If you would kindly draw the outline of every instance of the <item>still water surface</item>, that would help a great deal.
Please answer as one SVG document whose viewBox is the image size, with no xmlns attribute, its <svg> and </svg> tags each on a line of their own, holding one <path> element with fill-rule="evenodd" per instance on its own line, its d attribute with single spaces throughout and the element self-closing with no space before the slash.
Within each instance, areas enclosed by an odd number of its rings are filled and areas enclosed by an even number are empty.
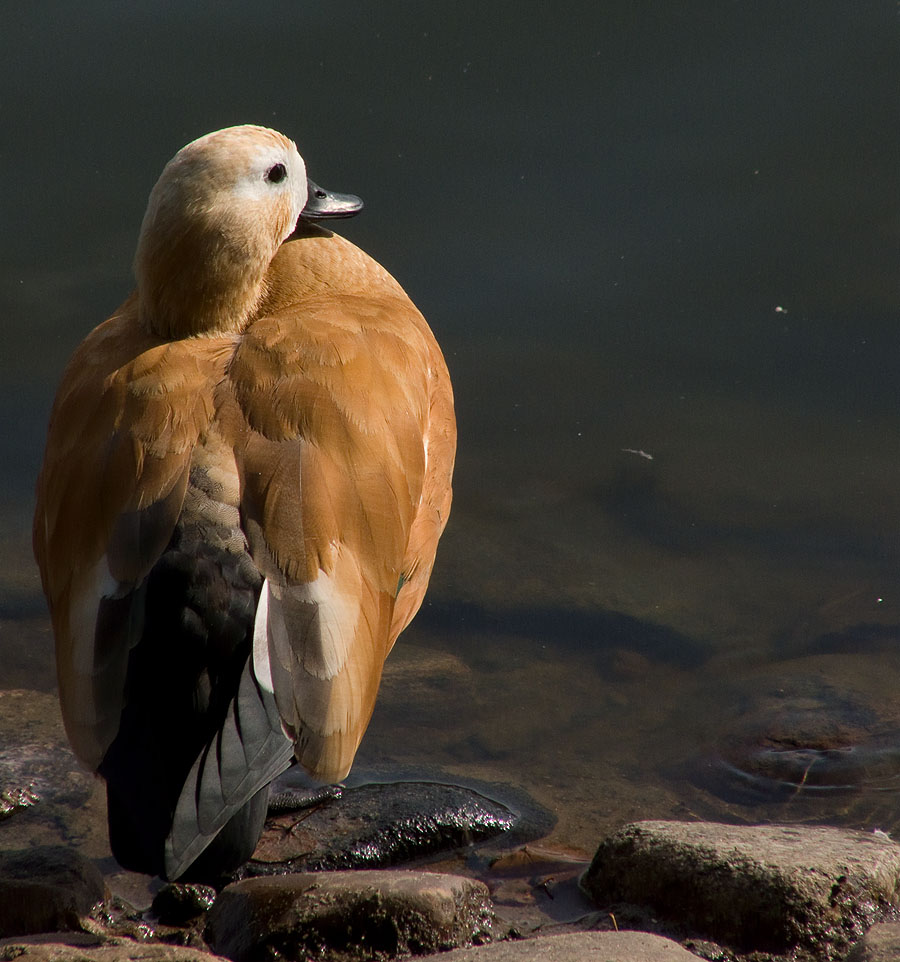
<svg viewBox="0 0 900 962">
<path fill-rule="evenodd" d="M 354 778 L 422 771 L 520 786 L 557 814 L 556 839 L 591 849 L 603 830 L 638 816 L 808 820 L 900 828 L 900 491 L 900 422 L 897 397 L 900 224 L 900 30 L 894 2 L 577 2 L 293 3 L 66 3 L 3 4 L 0 277 L 5 346 L 0 356 L 0 688 L 53 689 L 51 637 L 28 542 L 33 484 L 56 380 L 72 347 L 128 293 L 134 242 L 148 191 L 166 160 L 187 140 L 232 122 L 276 125 L 297 140 L 316 181 L 364 196 L 368 209 L 342 231 L 396 274 L 429 319 L 446 352 L 457 394 L 460 440 L 455 503 L 425 608 L 395 650 Z"/>
</svg>

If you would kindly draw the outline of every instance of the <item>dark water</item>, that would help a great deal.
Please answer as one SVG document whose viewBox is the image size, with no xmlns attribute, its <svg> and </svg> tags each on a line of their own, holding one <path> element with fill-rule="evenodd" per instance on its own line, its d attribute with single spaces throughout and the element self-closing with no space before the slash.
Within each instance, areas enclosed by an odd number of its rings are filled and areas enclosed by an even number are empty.
<svg viewBox="0 0 900 962">
<path fill-rule="evenodd" d="M 445 346 L 457 393 L 460 445 L 454 512 L 438 561 L 429 602 L 393 654 L 377 714 L 358 760 L 361 774 L 424 768 L 521 786 L 559 814 L 558 838 L 590 848 L 604 828 L 638 816 L 822 820 L 896 828 L 900 665 L 900 422 L 897 397 L 900 224 L 900 26 L 895 2 L 769 2 L 443 3 L 2 3 L 0 277 L 6 347 L 0 354 L 0 687 L 53 688 L 51 642 L 29 546 L 31 493 L 55 382 L 71 349 L 130 289 L 130 260 L 147 193 L 167 158 L 187 140 L 230 123 L 268 123 L 295 138 L 320 184 L 362 194 L 368 209 L 343 232 L 379 259 L 407 286 Z"/>
</svg>

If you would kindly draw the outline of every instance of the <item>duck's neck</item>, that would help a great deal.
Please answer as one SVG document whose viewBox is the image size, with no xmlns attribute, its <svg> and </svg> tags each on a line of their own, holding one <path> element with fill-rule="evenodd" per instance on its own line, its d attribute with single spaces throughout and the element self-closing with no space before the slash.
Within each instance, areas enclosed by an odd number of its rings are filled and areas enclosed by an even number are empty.
<svg viewBox="0 0 900 962">
<path fill-rule="evenodd" d="M 186 230 L 176 234 L 152 233 L 142 238 L 135 261 L 135 272 L 137 277 L 140 322 L 151 332 L 161 337 L 175 339 L 213 333 L 238 333 L 245 328 L 261 298 L 265 271 L 274 252 L 265 246 L 237 243 L 223 231 L 212 235 L 207 231 Z"/>
</svg>

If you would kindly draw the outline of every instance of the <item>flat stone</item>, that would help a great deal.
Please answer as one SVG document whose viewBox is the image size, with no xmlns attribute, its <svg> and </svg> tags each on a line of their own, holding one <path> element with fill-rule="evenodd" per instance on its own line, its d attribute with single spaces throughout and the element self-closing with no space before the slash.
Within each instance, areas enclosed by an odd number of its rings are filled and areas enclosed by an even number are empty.
<svg viewBox="0 0 900 962">
<path fill-rule="evenodd" d="M 93 962 L 218 962 L 227 962 L 219 957 L 197 949 L 160 943 L 145 943 L 126 940 L 107 940 L 84 934 L 51 933 L 45 936 L 35 936 L 24 939 L 9 939 L 0 941 L 0 962 Z"/>
<path fill-rule="evenodd" d="M 900 848 L 885 834 L 824 827 L 768 826 L 733 826 L 710 823 L 647 821 L 628 825 L 602 842 L 581 885 L 600 906 L 626 902 L 647 907 L 682 930 L 742 951 L 786 952 L 799 946 L 830 959 L 843 954 L 873 923 L 896 917 L 900 870 Z"/>
<path fill-rule="evenodd" d="M 94 905 L 108 895 L 102 875 L 94 864 L 71 850 L 63 847 L 40 847 L 18 851 L 0 853 L 0 938 L 52 931 L 79 930 Z"/>
<path fill-rule="evenodd" d="M 282 865 L 294 872 L 389 867 L 426 855 L 461 848 L 508 831 L 517 823 L 517 815 L 501 803 L 469 788 L 439 783 L 413 781 L 371 784 L 345 789 L 307 809 L 269 816 L 265 831 L 245 872 L 249 876 L 279 871 Z M 274 797 L 270 809 L 278 803 L 280 796 Z"/>
<path fill-rule="evenodd" d="M 348 960 L 437 952 L 489 937 L 493 913 L 486 886 L 475 880 L 437 873 L 392 871 L 337 871 L 246 879 L 225 887 L 208 914 L 207 940 L 214 950 L 238 962 L 254 962 L 280 956 L 290 959 L 309 957 Z"/>
<path fill-rule="evenodd" d="M 862 940 L 856 944 L 848 955 L 846 962 L 900 962 L 900 923 L 894 922 L 876 924 L 867 932 Z"/>
<path fill-rule="evenodd" d="M 674 941 L 649 933 L 629 931 L 615 932 L 586 932 L 506 942 L 455 950 L 440 956 L 440 962 L 697 962 L 699 957 L 687 951 Z"/>
</svg>

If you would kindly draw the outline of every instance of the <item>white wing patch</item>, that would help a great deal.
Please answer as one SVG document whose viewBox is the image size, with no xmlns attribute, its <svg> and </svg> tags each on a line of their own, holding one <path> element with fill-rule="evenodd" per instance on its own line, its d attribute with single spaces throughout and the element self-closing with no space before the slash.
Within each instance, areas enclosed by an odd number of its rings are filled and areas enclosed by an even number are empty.
<svg viewBox="0 0 900 962">
<path fill-rule="evenodd" d="M 268 633 L 269 629 L 268 621 L 269 605 L 269 582 L 266 578 L 261 589 L 255 617 L 253 641 L 253 666 L 256 679 L 263 688 L 270 693 L 274 692 L 271 670 Z"/>
<path fill-rule="evenodd" d="M 80 582 L 70 601 L 68 646 L 57 645 L 58 671 L 61 707 L 68 736 L 77 757 L 91 770 L 96 770 L 118 730 L 130 648 L 137 641 L 126 632 L 124 637 L 113 638 L 104 650 L 98 650 L 96 633 L 99 610 L 103 601 L 118 596 L 123 586 L 110 573 L 105 554 Z"/>
<path fill-rule="evenodd" d="M 315 777 L 329 781 L 343 778 L 351 762 L 342 736 L 354 728 L 357 695 L 365 686 L 359 674 L 367 669 L 369 650 L 353 652 L 359 641 L 362 613 L 359 586 L 362 576 L 353 554 L 339 550 L 336 564 L 330 575 L 320 570 L 314 582 L 289 585 L 266 581 L 267 600 L 258 607 L 254 637 L 254 666 L 261 684 L 271 682 L 285 729 L 294 737 L 297 759 Z"/>
<path fill-rule="evenodd" d="M 115 596 L 120 588 L 118 581 L 110 574 L 105 554 L 89 573 L 79 591 L 73 593 L 69 614 L 69 627 L 72 641 L 70 663 L 75 673 L 80 676 L 92 676 L 95 672 L 95 636 L 99 605 L 102 599 Z"/>
<path fill-rule="evenodd" d="M 315 607 L 315 623 L 319 631 L 312 631 L 303 639 L 295 639 L 295 644 L 300 643 L 295 649 L 301 666 L 307 673 L 320 680 L 328 680 L 338 675 L 345 665 L 356 634 L 360 611 L 359 599 L 352 594 L 342 592 L 335 578 L 320 571 L 315 581 L 285 589 L 285 593 L 290 593 L 291 601 Z"/>
</svg>

